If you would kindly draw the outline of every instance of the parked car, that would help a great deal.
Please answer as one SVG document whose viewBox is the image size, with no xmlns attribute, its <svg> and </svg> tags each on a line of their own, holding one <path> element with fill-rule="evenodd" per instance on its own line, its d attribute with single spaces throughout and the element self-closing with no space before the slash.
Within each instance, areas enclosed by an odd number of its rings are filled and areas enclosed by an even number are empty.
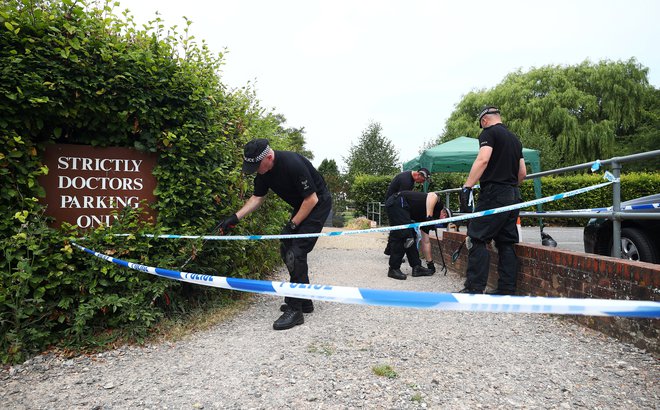
<svg viewBox="0 0 660 410">
<path fill-rule="evenodd" d="M 621 226 L 622 258 L 631 260 L 655 263 L 660 263 L 660 219 L 655 220 L 645 219 L 622 219 Z M 603 218 L 590 219 L 585 228 L 583 235 L 585 252 L 611 256 L 613 247 L 613 221 Z M 627 201 L 622 203 L 622 207 L 632 205 L 647 205 L 660 203 L 660 193 Z M 660 213 L 660 208 L 649 207 L 644 209 L 634 209 L 626 212 Z"/>
</svg>

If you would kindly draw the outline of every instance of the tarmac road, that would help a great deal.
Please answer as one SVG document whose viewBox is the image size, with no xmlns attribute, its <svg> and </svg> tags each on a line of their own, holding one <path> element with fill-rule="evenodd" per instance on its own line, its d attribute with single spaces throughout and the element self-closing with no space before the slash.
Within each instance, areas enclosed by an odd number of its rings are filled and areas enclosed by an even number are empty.
<svg viewBox="0 0 660 410">
<path fill-rule="evenodd" d="M 557 248 L 580 252 L 584 252 L 583 233 L 583 227 L 544 227 L 544 232 L 550 235 L 557 243 Z M 541 240 L 539 226 L 531 227 L 522 227 L 522 242 L 539 245 L 541 244 Z"/>
<path fill-rule="evenodd" d="M 557 243 L 557 248 L 580 252 L 584 252 L 583 235 L 583 227 L 548 227 L 544 227 L 544 232 L 550 235 Z M 522 229 L 522 237 L 521 242 L 530 244 L 541 245 L 541 238 L 539 228 L 538 226 L 524 226 Z M 463 226 L 459 227 L 461 232 L 466 232 L 466 228 Z"/>
</svg>

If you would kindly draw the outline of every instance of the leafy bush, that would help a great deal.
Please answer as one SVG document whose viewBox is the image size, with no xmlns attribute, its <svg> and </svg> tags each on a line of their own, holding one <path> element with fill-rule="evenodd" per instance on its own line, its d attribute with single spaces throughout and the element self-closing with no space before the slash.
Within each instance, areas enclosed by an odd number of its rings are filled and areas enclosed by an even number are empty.
<svg viewBox="0 0 660 410">
<path fill-rule="evenodd" d="M 355 215 L 366 215 L 367 203 L 381 201 L 393 176 L 369 176 L 361 175 L 356 178 L 351 190 L 351 197 L 356 205 Z M 607 187 L 542 205 L 544 211 L 551 211 L 605 207 L 612 205 L 612 188 Z M 633 172 L 621 175 L 621 202 L 639 197 L 654 194 L 660 192 L 660 173 L 643 173 Z M 543 197 L 573 190 L 605 182 L 601 174 L 581 174 L 577 175 L 551 176 L 541 178 L 542 190 Z M 467 174 L 451 173 L 445 174 L 433 174 L 431 183 L 428 188 L 430 192 L 461 187 L 466 178 Z M 546 218 L 544 223 L 549 223 L 557 225 L 582 226 L 587 222 L 585 218 Z M 521 194 L 524 201 L 536 199 L 532 180 L 526 180 L 521 187 Z M 458 209 L 458 194 L 450 194 L 450 208 L 454 210 Z M 537 223 L 536 219 L 528 218 L 523 218 L 523 224 L 530 225 Z M 523 210 L 534 212 L 537 207 L 531 207 Z M 447 200 L 443 195 L 442 201 Z"/>
<path fill-rule="evenodd" d="M 543 211 L 553 211 L 607 207 L 612 206 L 612 186 L 590 191 L 582 194 L 543 204 Z M 654 173 L 629 173 L 621 175 L 621 202 L 660 192 L 660 174 Z M 582 174 L 578 175 L 541 177 L 542 193 L 543 197 L 557 194 L 605 182 L 601 174 Z M 579 226 L 584 226 L 587 220 L 583 218 L 547 218 L 544 222 L 558 225 Z M 522 184 L 521 192 L 524 201 L 535 199 L 532 180 L 527 180 Z M 526 218 L 525 224 L 534 224 L 535 220 Z M 534 212 L 537 207 L 530 207 L 523 210 Z"/>
<path fill-rule="evenodd" d="M 177 269 L 193 255 L 185 270 L 258 279 L 279 261 L 276 242 L 168 241 L 144 237 L 140 233 L 210 233 L 220 217 L 234 212 L 248 196 L 253 182 L 239 174 L 242 146 L 250 138 L 268 136 L 275 148 L 290 148 L 286 134 L 278 133 L 279 117 L 264 113 L 251 90 L 228 92 L 218 76 L 222 60 L 188 34 L 189 21 L 182 34 L 173 29 L 165 31 L 158 17 L 145 30 L 137 30 L 128 13 L 120 20 L 108 3 L 97 9 L 84 2 L 6 0 L 0 4 L 0 151 L 0 243 L 4 257 L 0 258 L 0 362 L 17 362 L 51 344 L 89 346 L 118 339 L 139 340 L 165 315 L 173 315 L 226 299 L 231 292 L 180 283 L 110 264 L 74 249 L 70 239 L 86 235 L 80 244 L 111 256 L 143 264 Z M 156 203 L 158 219 L 154 225 L 144 225 L 138 217 L 140 210 L 125 210 L 114 225 L 82 233 L 67 225 L 59 230 L 51 229 L 39 199 L 45 193 L 36 178 L 48 172 L 40 157 L 49 143 L 75 143 L 102 147 L 117 146 L 158 153 Z M 261 211 L 241 222 L 236 233 L 277 233 L 287 217 L 283 201 L 268 201 Z M 129 232 L 130 237 L 116 237 L 112 234 Z"/>
<path fill-rule="evenodd" d="M 387 191 L 388 187 L 394 176 L 357 175 L 350 189 L 349 196 L 353 203 L 355 210 L 355 216 L 362 216 L 366 215 L 367 209 L 367 204 L 370 202 L 384 202 L 385 198 L 384 197 Z"/>
</svg>

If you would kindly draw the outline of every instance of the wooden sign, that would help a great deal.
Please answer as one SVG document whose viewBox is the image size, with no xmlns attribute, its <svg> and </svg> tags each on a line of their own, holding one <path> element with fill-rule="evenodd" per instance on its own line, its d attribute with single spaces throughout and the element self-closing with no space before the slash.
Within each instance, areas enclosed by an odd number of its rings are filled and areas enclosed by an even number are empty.
<svg viewBox="0 0 660 410">
<path fill-rule="evenodd" d="M 121 147 L 100 148 L 84 145 L 62 144 L 54 144 L 47 147 L 43 159 L 44 164 L 49 168 L 49 174 L 38 178 L 47 193 L 43 202 L 47 205 L 46 214 L 55 218 L 57 228 L 65 221 L 84 229 L 93 228 L 103 225 L 110 226 L 115 219 L 110 213 L 127 207 L 143 207 L 147 212 L 147 217 L 155 221 L 155 212 L 148 206 L 155 201 L 154 191 L 157 182 L 152 173 L 158 159 L 156 155 Z"/>
</svg>

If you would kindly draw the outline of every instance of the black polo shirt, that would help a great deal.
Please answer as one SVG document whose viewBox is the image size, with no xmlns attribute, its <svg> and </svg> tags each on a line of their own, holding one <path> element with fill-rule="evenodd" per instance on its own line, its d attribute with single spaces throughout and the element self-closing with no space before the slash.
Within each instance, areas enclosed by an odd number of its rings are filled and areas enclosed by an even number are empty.
<svg viewBox="0 0 660 410">
<path fill-rule="evenodd" d="M 304 199 L 316 191 L 318 196 L 328 191 L 324 180 L 320 173 L 316 170 L 309 160 L 297 153 L 286 151 L 274 151 L 275 155 L 274 164 L 271 170 L 263 174 L 257 174 L 254 180 L 254 195 L 260 197 L 265 196 L 270 189 L 296 210 L 299 209 Z"/>
<path fill-rule="evenodd" d="M 404 171 L 395 176 L 391 182 L 386 193 L 385 200 L 395 193 L 402 191 L 413 190 L 415 182 L 412 176 L 412 171 Z"/>
<path fill-rule="evenodd" d="M 518 186 L 518 174 L 520 163 L 520 159 L 523 158 L 522 149 L 522 144 L 517 136 L 500 123 L 484 129 L 479 137 L 479 147 L 490 146 L 493 150 L 489 162 L 480 179 L 480 185 L 483 187 L 491 183 Z"/>
<path fill-rule="evenodd" d="M 422 222 L 426 221 L 426 203 L 427 195 L 433 194 L 435 193 L 430 193 L 411 191 L 403 191 L 399 194 L 405 198 L 409 206 L 409 211 L 411 219 L 417 222 Z M 433 212 L 433 216 L 435 219 L 439 219 L 441 209 L 443 208 L 443 202 L 439 197 Z"/>
</svg>

